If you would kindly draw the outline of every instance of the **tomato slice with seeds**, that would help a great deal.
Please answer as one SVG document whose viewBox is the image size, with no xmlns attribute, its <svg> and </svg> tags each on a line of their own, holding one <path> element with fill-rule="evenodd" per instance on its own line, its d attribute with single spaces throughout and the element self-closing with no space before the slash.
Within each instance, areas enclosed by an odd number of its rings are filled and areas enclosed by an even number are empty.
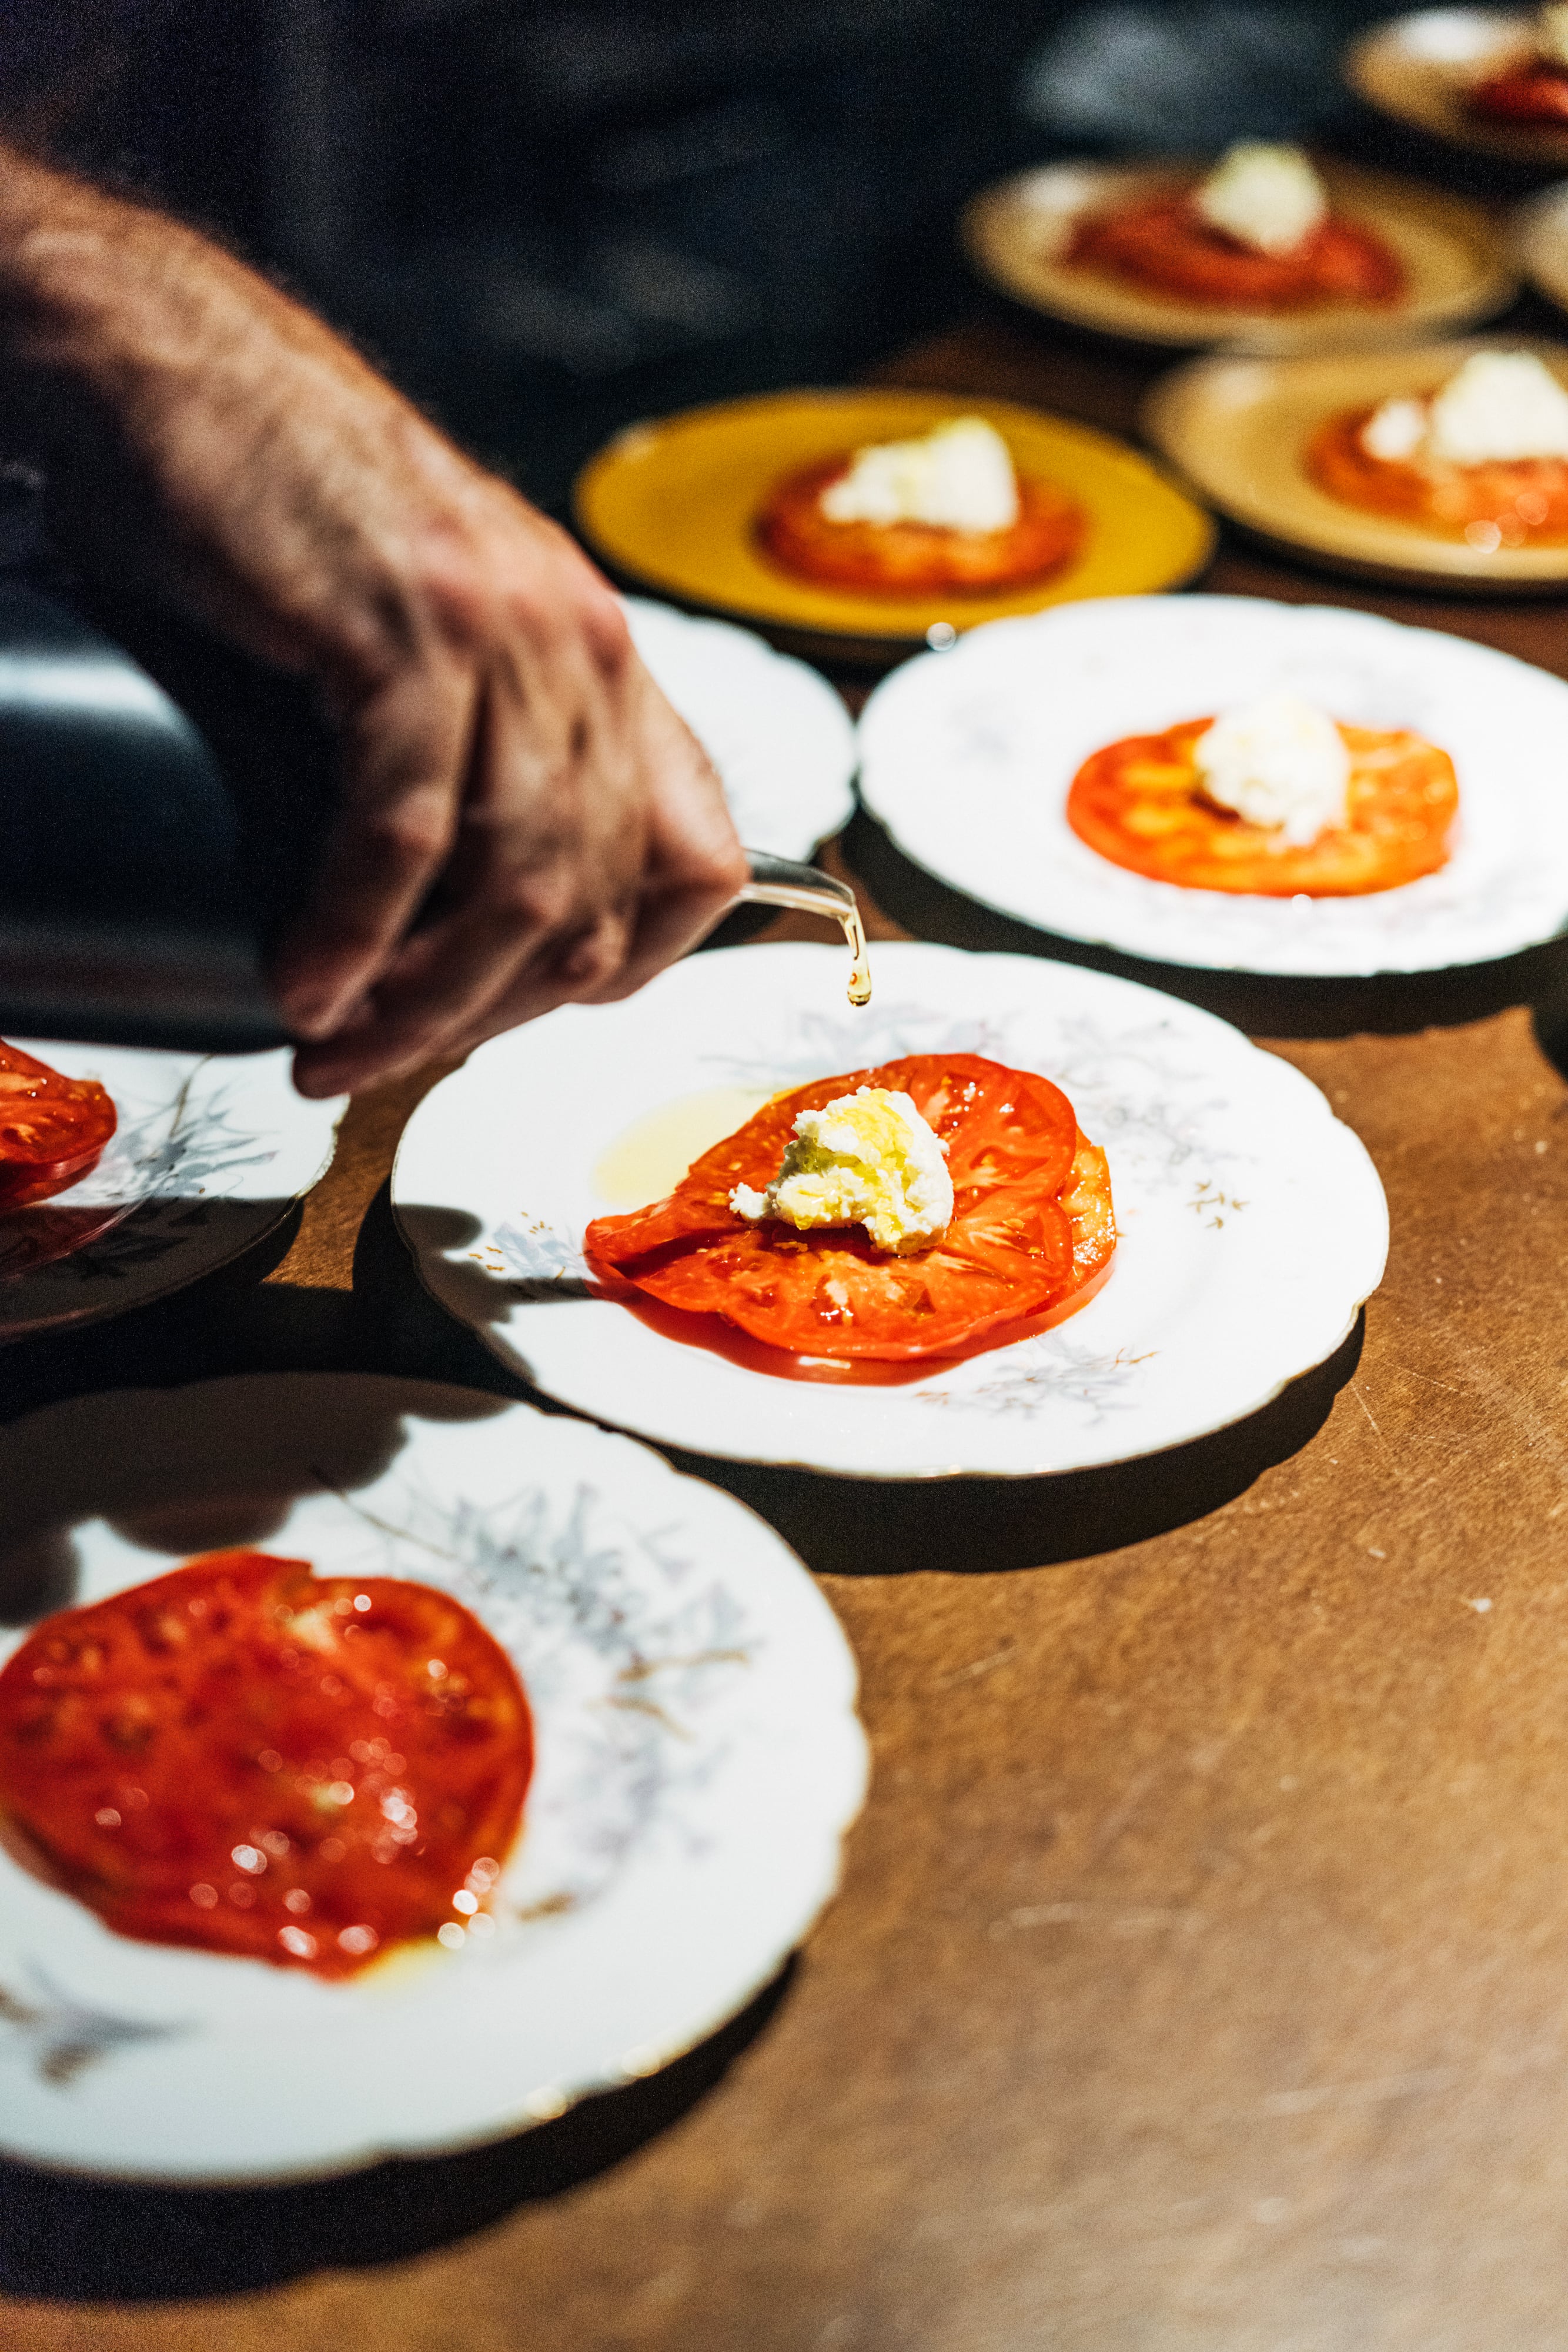
<svg viewBox="0 0 1568 2352">
<path fill-rule="evenodd" d="M 1315 431 L 1303 450 L 1304 469 L 1317 486 L 1342 502 L 1367 511 L 1392 514 L 1445 538 L 1463 541 L 1477 523 L 1492 524 L 1498 534 L 1491 546 L 1562 545 L 1568 535 L 1568 463 L 1561 457 L 1523 457 L 1463 465 L 1436 461 L 1420 455 L 1410 460 L 1378 459 L 1367 450 L 1363 435 L 1376 409 L 1364 406 L 1330 415 Z"/>
<path fill-rule="evenodd" d="M 463 1927 L 481 1908 L 517 1832 L 533 1756 L 528 1708 L 508 1657 L 472 1614 L 449 1594 L 398 1578 L 317 1578 L 307 1562 L 239 1551 L 208 1555 L 151 1582 L 46 1620 L 0 1671 L 0 1833 L 25 1862 L 81 1899 L 120 1934 L 347 1976 L 390 1943 Z"/>
<path fill-rule="evenodd" d="M 0 1040 L 0 1211 L 46 1199 L 77 1182 L 95 1166 L 116 1129 L 117 1116 L 111 1097 L 98 1081 L 68 1079 L 18 1047 Z"/>
<path fill-rule="evenodd" d="M 1545 58 L 1533 59 L 1473 83 L 1467 95 L 1469 110 L 1483 117 L 1511 122 L 1561 124 L 1568 121 L 1568 72 Z"/>
<path fill-rule="evenodd" d="M 821 510 L 821 493 L 847 471 L 853 453 L 845 452 L 789 476 L 774 488 L 758 520 L 756 531 L 761 547 L 781 568 L 800 577 L 863 594 L 923 596 L 946 593 L 986 594 L 1045 578 L 1076 555 L 1087 532 L 1088 515 L 1065 491 L 1039 478 L 1018 475 L 1019 516 L 1002 530 L 974 531 L 910 521 L 886 523 L 834 521 Z"/>
<path fill-rule="evenodd" d="M 993 1328 L 1038 1314 L 1091 1281 L 1107 1262 L 1116 1240 L 1104 1156 L 1082 1138 L 1069 1099 L 1048 1080 L 975 1055 L 927 1055 L 813 1082 L 774 1099 L 737 1132 L 699 1158 L 669 1197 L 639 1212 L 595 1220 L 584 1240 L 591 1263 L 674 1307 L 717 1314 L 754 1337 L 797 1356 L 894 1360 L 954 1354 Z M 905 1091 L 946 1147 L 956 1207 L 948 1231 L 926 1250 L 901 1257 L 878 1251 L 860 1226 L 800 1232 L 775 1220 L 749 1225 L 727 1205 L 737 1183 L 763 1190 L 777 1172 L 800 1111 L 821 1107 L 862 1086 Z"/>
<path fill-rule="evenodd" d="M 1092 753 L 1073 778 L 1065 807 L 1068 823 L 1080 838 L 1109 861 L 1152 879 L 1192 888 L 1273 898 L 1362 896 L 1402 886 L 1443 866 L 1458 797 L 1454 765 L 1447 753 L 1410 730 L 1339 727 L 1350 761 L 1347 818 L 1305 844 L 1294 845 L 1206 798 L 1195 748 L 1213 722 L 1211 718 L 1178 723 L 1161 734 L 1123 739 Z"/>
</svg>

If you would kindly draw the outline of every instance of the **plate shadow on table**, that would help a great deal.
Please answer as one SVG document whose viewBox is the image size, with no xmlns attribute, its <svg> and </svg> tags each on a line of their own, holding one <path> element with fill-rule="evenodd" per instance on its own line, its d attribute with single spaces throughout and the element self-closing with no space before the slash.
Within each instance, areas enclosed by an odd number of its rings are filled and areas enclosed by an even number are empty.
<svg viewBox="0 0 1568 2352">
<path fill-rule="evenodd" d="M 295 1295 L 291 1286 L 267 1286 L 265 1279 L 287 1255 L 299 1231 L 304 1203 L 295 1199 L 279 1206 L 277 1220 L 203 1276 L 146 1302 L 74 1324 L 65 1322 L 0 1346 L 0 1423 L 66 1396 L 112 1387 L 166 1384 L 215 1376 L 226 1370 L 274 1369 L 256 1360 L 249 1327 Z M 316 1294 L 323 1306 L 331 1293 Z"/>
<path fill-rule="evenodd" d="M 1364 1032 L 1396 1034 L 1476 1022 L 1518 1004 L 1562 999 L 1564 1032 L 1568 1034 L 1568 938 L 1554 939 L 1504 959 L 1430 971 L 1338 978 L 1260 974 L 1163 963 L 1040 929 L 991 909 L 953 888 L 908 858 L 864 809 L 859 809 L 840 843 L 846 864 L 883 912 L 916 937 L 963 949 L 1030 954 L 1081 966 L 1155 987 L 1222 1017 L 1250 1034 L 1277 1038 L 1339 1037 Z"/>
<path fill-rule="evenodd" d="M 1504 613 L 1511 605 L 1562 604 L 1565 582 L 1560 573 L 1539 579 L 1488 576 L 1485 572 L 1450 572 L 1354 555 L 1333 547 L 1318 547 L 1303 538 L 1276 536 L 1259 522 L 1228 513 L 1223 519 L 1222 550 L 1244 556 L 1261 557 L 1273 566 L 1287 568 L 1313 580 L 1338 580 L 1350 589 L 1382 589 L 1400 597 L 1428 599 L 1437 610 L 1421 625 L 1442 630 L 1441 607 L 1489 604 Z M 1560 341 L 1563 322 L 1557 318 L 1547 327 L 1531 330 Z M 1512 337 L 1526 331 L 1514 325 L 1511 313 L 1505 331 Z M 1212 496 L 1187 483 L 1189 496 Z M 1218 353 L 1219 359 L 1244 355 Z M 1504 331 L 1494 323 L 1492 333 Z"/>
<path fill-rule="evenodd" d="M 193 1284 L 118 1316 L 37 1336 L 0 1349 L 0 1423 L 68 1397 L 131 1387 L 172 1387 L 238 1373 L 287 1371 L 381 1372 L 517 1396 L 527 1393 L 473 1335 L 428 1299 L 413 1276 L 393 1285 L 382 1276 L 350 1289 L 267 1280 L 288 1253 L 300 1227 L 302 1204 L 292 1203 L 281 1223 L 237 1257 Z M 376 1211 L 383 1221 L 382 1256 L 407 1265 L 383 1194 Z"/>
<path fill-rule="evenodd" d="M 66 1400 L 0 1433 L 0 1626 L 21 1626 L 75 1600 L 77 1585 L 76 1530 L 100 1517 L 127 1540 L 173 1559 L 208 1551 L 267 1545 L 298 1499 L 329 1490 L 348 1500 L 385 1474 L 407 1443 L 406 1415 L 441 1421 L 478 1421 L 506 1411 L 506 1399 L 416 1380 L 328 1372 L 275 1374 L 253 1370 L 247 1378 L 110 1389 Z"/>
<path fill-rule="evenodd" d="M 1245 1491 L 1266 1469 L 1299 1452 L 1318 1431 L 1359 1361 L 1365 1319 L 1359 1315 L 1351 1332 L 1325 1362 L 1294 1380 L 1269 1403 L 1233 1425 L 1166 1452 L 1098 1468 L 1038 1476 L 862 1479 L 785 1465 L 724 1460 L 645 1438 L 679 1470 L 719 1486 L 759 1513 L 815 1571 L 881 1576 L 926 1569 L 962 1573 L 1051 1566 L 1122 1549 L 1206 1516 Z M 385 1311 L 405 1328 L 424 1318 L 462 1329 L 420 1285 L 383 1192 L 372 1205 L 361 1232 L 356 1275 L 382 1292 Z M 477 1319 L 502 1313 L 513 1286 L 447 1259 L 452 1278 L 465 1289 Z M 432 1245 L 453 1249 L 477 1236 L 476 1222 L 460 1211 L 423 1208 L 413 1212 Z M 517 1378 L 516 1391 L 547 1411 L 566 1411 Z"/>
<path fill-rule="evenodd" d="M 1339 1390 L 1354 1376 L 1362 1351 L 1364 1318 L 1359 1315 L 1354 1329 L 1326 1362 L 1291 1382 L 1280 1396 L 1241 1422 L 1173 1450 L 1102 1467 L 1033 1477 L 862 1481 L 775 1465 L 727 1462 L 660 1446 L 674 1466 L 724 1488 L 765 1517 L 813 1570 L 841 1575 L 896 1575 L 920 1570 L 988 1574 L 1061 1565 L 1124 1549 L 1206 1517 L 1246 1491 L 1266 1470 L 1299 1452 L 1323 1425 Z"/>
<path fill-rule="evenodd" d="M 1561 1076 L 1568 1079 L 1568 961 L 1554 972 L 1533 997 L 1531 1006 L 1532 1025 L 1537 1045 Z"/>
<path fill-rule="evenodd" d="M 444 2157 L 396 2158 L 343 2177 L 249 2189 L 183 2189 L 90 2180 L 0 2159 L 0 2294 L 57 2302 L 152 2302 L 251 2293 L 324 2267 L 357 2268 L 409 2259 L 491 2226 L 522 2205 L 555 2197 L 608 2169 L 680 2120 L 709 2092 L 771 2019 L 788 1994 L 797 1964 L 793 1958 L 727 2025 L 653 2076 L 587 2098 L 559 2117 L 498 2142 Z"/>
</svg>

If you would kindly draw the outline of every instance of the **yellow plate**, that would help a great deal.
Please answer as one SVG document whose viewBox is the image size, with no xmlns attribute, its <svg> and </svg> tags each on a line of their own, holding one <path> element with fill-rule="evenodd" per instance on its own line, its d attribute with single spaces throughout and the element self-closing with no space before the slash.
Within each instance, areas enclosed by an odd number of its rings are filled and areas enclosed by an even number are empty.
<svg viewBox="0 0 1568 2352">
<path fill-rule="evenodd" d="M 929 392 L 870 389 L 769 394 L 696 410 L 626 429 L 586 467 L 576 485 L 576 512 L 584 534 L 613 568 L 686 602 L 790 629 L 865 639 L 918 642 L 944 623 L 956 630 L 1071 601 L 1164 590 L 1194 577 L 1213 551 L 1210 519 L 1133 449 L 1103 433 L 1016 404 Z M 795 579 L 766 561 L 754 543 L 753 520 L 779 478 L 841 449 L 920 434 L 950 417 L 982 415 L 1003 435 L 1019 468 L 1063 487 L 1088 509 L 1090 526 L 1081 557 L 1040 584 L 1002 594 L 894 597 L 856 594 Z"/>
<path fill-rule="evenodd" d="M 1362 98 L 1385 114 L 1472 152 L 1551 168 L 1568 168 L 1568 128 L 1490 123 L 1471 114 L 1465 100 L 1469 84 L 1531 52 L 1533 12 L 1442 7 L 1403 16 L 1373 28 L 1352 44 L 1343 60 L 1347 80 Z"/>
<path fill-rule="evenodd" d="M 1144 290 L 1113 278 L 1067 266 L 1061 256 L 1082 215 L 1200 176 L 1205 167 L 1195 160 L 1173 160 L 1131 167 L 1087 161 L 1058 163 L 1018 174 L 974 198 L 963 215 L 962 239 L 976 268 L 1001 290 L 1032 308 L 1102 331 L 1156 343 L 1203 345 L 1274 353 L 1400 342 L 1472 323 L 1506 307 L 1516 290 L 1505 238 L 1484 207 L 1410 182 L 1322 159 L 1317 163 L 1335 213 L 1379 235 L 1404 264 L 1408 289 L 1398 304 L 1337 304 L 1289 314 L 1213 306 Z"/>
<path fill-rule="evenodd" d="M 1152 438 L 1176 468 L 1220 509 L 1246 526 L 1312 556 L 1387 578 L 1465 581 L 1490 588 L 1543 591 L 1568 581 L 1568 546 L 1479 549 L 1389 516 L 1364 511 L 1330 497 L 1309 478 L 1301 461 L 1307 441 L 1328 416 L 1394 395 L 1423 394 L 1437 389 L 1473 352 L 1482 350 L 1531 351 L 1568 386 L 1568 346 L 1513 339 L 1457 341 L 1413 350 L 1280 360 L 1209 358 L 1176 370 L 1155 387 L 1145 407 L 1145 422 Z"/>
</svg>

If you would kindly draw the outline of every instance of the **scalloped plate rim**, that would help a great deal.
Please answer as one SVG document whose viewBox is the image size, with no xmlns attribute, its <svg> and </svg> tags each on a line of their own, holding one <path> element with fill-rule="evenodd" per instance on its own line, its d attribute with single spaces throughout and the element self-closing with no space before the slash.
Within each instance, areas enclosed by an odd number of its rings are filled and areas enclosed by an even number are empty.
<svg viewBox="0 0 1568 2352">
<path fill-rule="evenodd" d="M 833 1650 L 843 1680 L 841 1690 L 814 1706 L 812 1714 L 837 1727 L 841 1752 L 831 1759 L 841 1786 L 819 1830 L 824 1848 L 809 1908 L 783 1941 L 773 1937 L 717 2003 L 709 1998 L 658 2045 L 656 2058 L 634 2067 L 605 2061 L 563 2084 L 556 2076 L 510 2091 L 494 2111 L 462 2131 L 340 2134 L 318 2155 L 284 2163 L 193 2167 L 151 2162 L 95 2165 L 89 2157 L 41 2153 L 0 2127 L 0 2146 L 7 2154 L 58 2176 L 222 2189 L 330 2179 L 392 2158 L 431 2157 L 486 2146 L 548 2123 L 590 2096 L 662 2070 L 709 2039 L 770 1984 L 834 1898 L 841 1883 L 843 1842 L 862 1807 L 870 1775 L 870 1748 L 858 1715 L 858 1669 L 853 1651 L 816 1581 L 777 1530 L 750 1505 L 667 1461 L 660 1452 L 635 1436 L 571 1415 L 567 1423 L 612 1464 L 633 1456 L 657 1490 L 695 1488 L 722 1517 L 745 1521 L 780 1570 L 792 1566 L 813 1601 L 812 1619 Z M 326 1390 L 349 1385 L 402 1392 L 406 1417 L 418 1418 L 418 1400 L 482 1397 L 497 1429 L 519 1412 L 533 1425 L 559 1419 L 526 1402 L 449 1382 L 380 1373 L 236 1373 L 170 1391 L 134 1389 L 115 1393 L 130 1408 L 140 1396 L 167 1402 L 189 1390 L 204 1391 L 311 1382 Z M 45 1415 L 65 1419 L 90 1398 L 59 1400 L 23 1418 L 22 1427 Z M 548 2112 L 529 2113 L 527 2102 L 548 2091 L 553 2097 Z M 331 2037 L 336 2021 L 325 2021 L 315 2032 Z M 219 1956 L 181 1954 L 224 1965 Z"/>
<path fill-rule="evenodd" d="M 888 724 L 888 712 L 925 679 L 959 678 L 951 663 L 981 655 L 989 633 L 977 633 L 946 656 L 939 673 L 930 656 L 904 666 L 877 688 L 862 712 L 861 803 L 904 857 L 977 906 L 1052 936 L 1104 947 L 1158 964 L 1197 971 L 1230 971 L 1281 980 L 1371 980 L 1469 971 L 1547 944 L 1568 932 L 1568 868 L 1564 872 L 1556 924 L 1516 938 L 1510 946 L 1426 961 L 1374 960 L 1381 893 L 1353 903 L 1368 908 L 1367 931 L 1372 944 L 1363 960 L 1321 962 L 1249 960 L 1243 949 L 1226 959 L 1138 925 L 1134 916 L 1141 897 L 1153 908 L 1174 887 L 1128 874 L 1110 880 L 1092 921 L 1072 921 L 1081 898 L 1054 910 L 1052 920 L 1025 906 L 1020 897 L 982 888 L 977 874 L 948 870 L 922 825 L 899 810 L 896 779 L 885 784 L 878 775 L 877 733 Z M 1496 669 L 1501 678 L 1511 669 L 1568 698 L 1568 682 L 1500 649 L 1351 607 L 1290 604 L 1255 597 L 1195 594 L 1181 601 L 1176 625 L 1229 606 L 1241 620 L 1272 614 L 1284 635 L 1307 636 L 1315 624 L 1387 644 L 1405 637 Z M 1029 634 L 1102 628 L 1110 638 L 1118 625 L 1117 604 L 1154 619 L 1159 599 L 1116 600 L 995 626 Z M 1188 893 L 1203 902 L 1204 917 L 1222 926 L 1228 913 L 1221 893 Z M 1289 920 L 1288 902 L 1242 898 L 1265 921 L 1274 908 L 1281 935 Z M 1113 892 L 1125 896 L 1133 919 L 1118 921 Z M 882 761 L 892 770 L 897 755 L 886 752 Z"/>
<path fill-rule="evenodd" d="M 873 1483 L 921 1484 L 956 1476 L 989 1480 L 1051 1477 L 1157 1455 L 1253 1416 L 1296 1380 L 1330 1359 L 1354 1328 L 1359 1312 L 1382 1281 L 1387 1249 L 1387 1210 L 1380 1179 L 1365 1147 L 1313 1084 L 1290 1063 L 1256 1046 L 1229 1023 L 1141 982 L 1087 971 L 1080 966 L 1001 952 L 974 953 L 916 940 L 873 945 L 873 973 L 916 956 L 1017 971 L 1027 987 L 1051 973 L 1076 987 L 1166 1008 L 1201 1034 L 1226 1039 L 1222 1051 L 1256 1055 L 1267 1070 L 1289 1074 L 1281 1083 L 1307 1119 L 1321 1129 L 1329 1151 L 1342 1153 L 1347 1181 L 1363 1184 L 1367 1223 L 1352 1245 L 1336 1234 L 1348 1261 L 1359 1253 L 1365 1261 L 1346 1276 L 1348 1296 L 1329 1327 L 1314 1330 L 1302 1360 L 1271 1368 L 1218 1409 L 1173 1434 L 1125 1446 L 1112 1455 L 1001 1465 L 949 1457 L 911 1465 L 865 1458 L 848 1463 L 780 1446 L 762 1449 L 674 1425 L 657 1413 L 639 1419 L 580 1394 L 528 1359 L 525 1339 L 508 1341 L 505 1325 L 470 1318 L 441 1289 L 442 1256 L 416 1231 L 417 1209 L 435 1204 L 406 1197 L 413 1164 L 427 1133 L 450 1121 L 478 1056 L 441 1082 L 420 1110 L 449 1088 L 452 1097 L 421 1124 L 417 1111 L 399 1148 L 391 1187 L 394 1218 L 423 1286 L 444 1309 L 465 1322 L 511 1373 L 598 1424 L 625 1430 L 650 1443 L 716 1460 L 748 1462 Z M 834 950 L 790 943 L 720 951 L 728 955 L 839 959 Z M 662 1342 L 672 1366 L 706 1352 L 671 1340 Z M 1082 1313 L 1089 1316 L 1113 1295 L 1113 1283 Z M 971 1361 L 998 1361 L 1009 1352 L 1001 1349 Z M 829 1390 L 834 1396 L 886 1392 Z M 1071 1336 L 1079 1317 L 1058 1328 Z M 497 1039 L 478 1053 L 495 1056 Z M 766 1375 L 757 1374 L 760 1389 L 771 1385 Z"/>
</svg>

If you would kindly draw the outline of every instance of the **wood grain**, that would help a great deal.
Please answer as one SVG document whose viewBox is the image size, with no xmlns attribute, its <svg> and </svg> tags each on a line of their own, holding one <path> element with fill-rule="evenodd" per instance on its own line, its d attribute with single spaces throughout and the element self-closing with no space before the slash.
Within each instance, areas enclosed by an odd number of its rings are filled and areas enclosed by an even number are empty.
<svg viewBox="0 0 1568 2352">
<path fill-rule="evenodd" d="M 1389 1191 L 1395 1235 L 1388 1276 L 1320 1427 L 1293 1453 L 1150 1539 L 1071 1557 L 1049 1481 L 1009 1506 L 1009 1545 L 1035 1514 L 1041 1566 L 1009 1567 L 985 1496 L 914 1520 L 898 1573 L 845 1574 L 834 1528 L 883 1507 L 825 1480 L 794 1502 L 793 1539 L 840 1562 L 824 1582 L 860 1654 L 876 1777 L 838 1900 L 773 2014 L 707 2096 L 618 2166 L 435 2251 L 211 2301 L 0 2302 L 0 2342 L 26 2352 L 1561 2352 L 1568 2237 L 1568 1089 L 1520 1008 L 1467 1025 L 1281 1044 L 1365 1139 Z M 900 378 L 1023 394 L 1119 424 L 1137 394 L 1136 372 L 994 322 L 913 356 Z M 1350 591 L 1232 548 L 1213 586 L 1394 612 L 1568 669 L 1566 611 Z M 273 1284 L 346 1291 L 360 1223 L 413 1091 L 361 1105 Z M 152 2200 L 141 2226 L 179 2240 L 178 2201 Z"/>
</svg>

